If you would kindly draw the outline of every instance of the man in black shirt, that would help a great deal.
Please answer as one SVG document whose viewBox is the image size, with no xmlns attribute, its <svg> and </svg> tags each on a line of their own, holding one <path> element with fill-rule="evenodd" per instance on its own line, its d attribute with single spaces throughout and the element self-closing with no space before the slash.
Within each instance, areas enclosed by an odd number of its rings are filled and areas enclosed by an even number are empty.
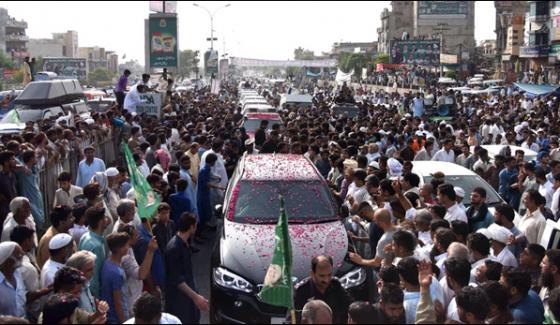
<svg viewBox="0 0 560 325">
<path fill-rule="evenodd" d="M 255 146 L 260 149 L 265 142 L 266 140 L 266 131 L 269 123 L 268 120 L 262 120 L 259 129 L 256 131 L 255 136 Z"/>
<path fill-rule="evenodd" d="M 349 296 L 338 280 L 333 279 L 333 258 L 324 256 L 319 256 L 312 259 L 312 269 L 311 276 L 295 288 L 295 295 L 294 299 L 295 305 L 295 309 L 299 311 L 303 309 L 304 305 L 311 299 L 324 301 L 332 310 L 332 318 L 333 324 L 337 324 L 346 323 L 348 314 L 348 308 L 351 301 Z"/>
<path fill-rule="evenodd" d="M 277 146 L 279 142 L 280 136 L 279 138 L 279 133 L 276 131 L 271 131 L 270 136 L 270 137 L 262 146 L 260 153 L 267 154 L 277 153 Z"/>
<path fill-rule="evenodd" d="M 381 291 L 381 301 L 377 304 L 373 305 L 374 312 L 374 316 L 370 323 L 374 324 L 404 324 L 406 323 L 404 307 L 403 303 L 404 299 L 404 294 L 401 288 L 395 284 L 388 283 L 384 285 Z"/>
</svg>

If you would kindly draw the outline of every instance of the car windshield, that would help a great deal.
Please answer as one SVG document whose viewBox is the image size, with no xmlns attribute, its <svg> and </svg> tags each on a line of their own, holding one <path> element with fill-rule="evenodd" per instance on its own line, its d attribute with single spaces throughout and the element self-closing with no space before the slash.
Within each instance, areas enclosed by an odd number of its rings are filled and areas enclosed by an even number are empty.
<svg viewBox="0 0 560 325">
<path fill-rule="evenodd" d="M 359 115 L 359 108 L 354 106 L 338 106 L 334 108 L 334 111 L 335 115 L 339 116 L 340 115 L 346 115 L 346 116 L 351 118 L 355 117 Z"/>
<path fill-rule="evenodd" d="M 471 199 L 470 201 L 471 194 L 475 188 L 480 187 L 484 189 L 487 193 L 486 204 L 490 206 L 494 206 L 503 202 L 500 198 L 496 192 L 487 182 L 477 175 L 463 175 L 459 176 L 446 176 L 445 181 L 455 187 L 461 187 L 465 192 L 465 197 L 463 201 L 463 204 L 468 207 L 471 203 Z M 432 179 L 431 175 L 424 177 L 424 183 L 430 183 Z"/>
<path fill-rule="evenodd" d="M 95 112 L 106 112 L 109 108 L 113 106 L 114 102 L 108 101 L 91 101 L 87 104 L 91 110 Z"/>
<path fill-rule="evenodd" d="M 261 120 L 259 119 L 248 119 L 250 120 L 246 120 L 243 124 L 243 128 L 244 127 L 246 132 L 250 133 L 254 133 L 257 131 L 261 124 Z M 275 124 L 279 124 L 279 120 L 269 120 L 268 130 L 272 130 L 272 126 Z"/>
<path fill-rule="evenodd" d="M 286 206 L 286 212 L 289 219 L 289 223 L 317 223 L 336 220 L 337 216 L 335 205 L 328 188 L 322 181 L 243 181 L 240 183 L 239 194 L 236 203 L 235 210 L 234 221 L 240 223 L 246 223 L 273 224 L 277 222 L 280 214 L 280 203 L 279 196 L 283 195 Z"/>
</svg>

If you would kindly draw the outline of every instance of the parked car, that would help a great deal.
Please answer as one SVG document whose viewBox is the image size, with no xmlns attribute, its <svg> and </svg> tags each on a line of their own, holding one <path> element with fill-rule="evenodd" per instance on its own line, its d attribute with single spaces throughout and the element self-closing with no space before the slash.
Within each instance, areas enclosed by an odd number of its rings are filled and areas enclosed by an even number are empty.
<svg viewBox="0 0 560 325">
<path fill-rule="evenodd" d="M 346 227 L 338 212 L 337 206 L 327 184 L 311 161 L 300 155 L 244 155 L 233 176 L 225 196 L 223 209 L 224 223 L 219 232 L 219 238 L 212 254 L 211 263 L 211 292 L 210 319 L 212 323 L 259 323 L 263 324 L 280 323 L 285 319 L 286 309 L 263 303 L 257 296 L 263 286 L 264 278 L 273 255 L 275 239 L 274 232 L 280 213 L 280 204 L 279 195 L 284 195 L 293 253 L 293 284 L 309 278 L 312 257 L 320 255 L 333 256 L 334 264 L 333 274 L 354 299 L 367 300 L 371 282 L 366 269 L 353 264 L 346 259 L 349 246 Z"/>
<path fill-rule="evenodd" d="M 246 116 L 247 114 L 252 113 L 276 113 L 277 109 L 270 105 L 265 103 L 266 104 L 253 104 L 245 105 L 242 111 L 242 115 Z"/>
<path fill-rule="evenodd" d="M 87 105 L 90 111 L 93 112 L 103 113 L 108 112 L 106 111 L 117 103 L 115 98 L 111 98 L 103 97 L 105 98 L 100 98 L 95 100 L 91 100 L 87 102 Z"/>
<path fill-rule="evenodd" d="M 537 160 L 538 153 L 532 150 L 524 148 L 518 146 L 496 145 L 484 145 L 480 146 L 488 151 L 489 158 L 493 161 L 495 156 L 499 155 L 505 147 L 509 147 L 511 152 L 511 156 L 515 156 L 516 151 L 520 150 L 524 152 L 524 161 L 528 162 Z M 474 147 L 471 147 L 471 152 L 474 153 Z"/>
</svg>

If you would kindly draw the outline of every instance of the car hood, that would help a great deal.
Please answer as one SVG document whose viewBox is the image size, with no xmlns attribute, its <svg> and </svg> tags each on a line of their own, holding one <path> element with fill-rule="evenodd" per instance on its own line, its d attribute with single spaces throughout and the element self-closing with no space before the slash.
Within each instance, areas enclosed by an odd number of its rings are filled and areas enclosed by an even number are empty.
<svg viewBox="0 0 560 325">
<path fill-rule="evenodd" d="M 225 220 L 224 227 L 225 236 L 221 244 L 221 256 L 222 266 L 258 285 L 263 283 L 268 268 L 272 260 L 275 243 L 275 225 L 260 225 L 235 223 Z M 332 256 L 334 263 L 334 275 L 342 265 L 348 249 L 348 240 L 344 225 L 339 221 L 321 224 L 306 224 L 289 225 L 289 230 L 293 254 L 293 275 L 299 281 L 309 276 L 311 269 L 311 261 L 313 257 L 320 255 Z"/>
</svg>

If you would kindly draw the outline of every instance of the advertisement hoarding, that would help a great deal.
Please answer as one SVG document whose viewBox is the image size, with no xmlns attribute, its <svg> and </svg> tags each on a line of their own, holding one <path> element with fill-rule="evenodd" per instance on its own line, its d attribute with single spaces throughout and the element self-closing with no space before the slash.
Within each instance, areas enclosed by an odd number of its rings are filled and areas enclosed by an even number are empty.
<svg viewBox="0 0 560 325">
<path fill-rule="evenodd" d="M 217 76 L 218 72 L 218 67 L 219 61 L 218 63 L 219 58 L 218 51 L 214 50 L 209 50 L 205 52 L 204 57 L 205 69 L 205 73 L 208 77 L 212 75 Z"/>
<path fill-rule="evenodd" d="M 47 57 L 43 59 L 43 71 L 53 72 L 56 73 L 59 79 L 76 79 L 82 82 L 86 82 L 88 74 L 88 64 L 87 59 L 83 58 L 53 58 Z"/>
<path fill-rule="evenodd" d="M 144 113 L 151 116 L 155 116 L 160 117 L 161 112 L 162 100 L 163 93 L 151 92 L 149 93 L 144 93 L 140 94 L 140 98 L 146 102 L 138 105 L 137 104 L 136 110 L 138 115 L 144 114 Z"/>
<path fill-rule="evenodd" d="M 452 18 L 465 19 L 468 14 L 469 1 L 418 1 L 418 18 L 423 19 L 434 19 L 443 18 L 448 19 Z"/>
<path fill-rule="evenodd" d="M 437 66 L 440 62 L 440 40 L 397 40 L 391 41 L 391 45 L 390 64 L 396 64 L 420 65 L 427 66 Z"/>
<path fill-rule="evenodd" d="M 149 16 L 149 43 L 150 65 L 151 68 L 176 68 L 178 65 L 178 54 L 177 31 L 177 16 L 174 14 L 155 14 Z"/>
</svg>

